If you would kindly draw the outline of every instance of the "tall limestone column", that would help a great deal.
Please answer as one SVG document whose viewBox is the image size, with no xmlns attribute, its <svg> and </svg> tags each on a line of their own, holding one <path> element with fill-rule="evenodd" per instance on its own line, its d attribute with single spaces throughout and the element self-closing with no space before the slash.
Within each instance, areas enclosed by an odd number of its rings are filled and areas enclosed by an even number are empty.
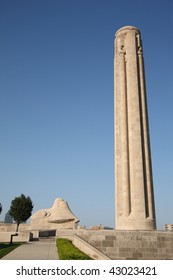
<svg viewBox="0 0 173 280">
<path fill-rule="evenodd" d="M 152 173 L 149 135 L 145 81 L 144 64 L 143 60 L 141 36 L 139 29 L 132 26 L 126 26 L 116 31 L 115 46 L 114 69 L 114 103 L 115 149 L 115 158 L 116 212 L 116 229 L 127 230 L 152 230 L 156 228 L 154 199 Z"/>
</svg>

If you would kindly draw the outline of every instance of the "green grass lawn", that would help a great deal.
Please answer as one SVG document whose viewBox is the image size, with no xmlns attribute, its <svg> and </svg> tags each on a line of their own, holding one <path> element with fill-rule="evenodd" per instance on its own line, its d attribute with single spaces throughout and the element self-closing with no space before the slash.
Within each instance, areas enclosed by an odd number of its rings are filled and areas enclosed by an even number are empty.
<svg viewBox="0 0 173 280">
<path fill-rule="evenodd" d="M 63 238 L 58 238 L 56 242 L 58 250 L 58 252 L 60 260 L 92 260 L 92 258 L 91 258 L 87 255 L 74 246 L 70 240 Z"/>
<path fill-rule="evenodd" d="M 16 248 L 22 244 L 20 243 L 15 243 L 11 244 L 7 243 L 0 243 L 0 259 L 10 252 Z"/>
</svg>

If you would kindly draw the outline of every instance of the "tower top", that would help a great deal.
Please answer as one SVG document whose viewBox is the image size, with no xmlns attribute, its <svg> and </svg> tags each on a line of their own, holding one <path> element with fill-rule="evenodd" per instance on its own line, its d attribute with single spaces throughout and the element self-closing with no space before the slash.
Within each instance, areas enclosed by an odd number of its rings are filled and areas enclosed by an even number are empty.
<svg viewBox="0 0 173 280">
<path fill-rule="evenodd" d="M 138 34 L 140 34 L 140 30 L 136 27 L 132 26 L 125 26 L 123 27 L 118 30 L 117 31 L 115 34 L 116 36 L 120 34 L 118 33 L 126 33 L 128 31 L 133 31 L 137 33 Z"/>
</svg>

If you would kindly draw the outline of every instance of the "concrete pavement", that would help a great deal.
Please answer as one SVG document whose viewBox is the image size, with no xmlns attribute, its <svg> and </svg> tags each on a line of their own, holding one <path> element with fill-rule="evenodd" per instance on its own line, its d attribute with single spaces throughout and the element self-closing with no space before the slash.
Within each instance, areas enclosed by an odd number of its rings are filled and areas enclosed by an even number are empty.
<svg viewBox="0 0 173 280">
<path fill-rule="evenodd" d="M 56 245 L 56 241 L 55 238 L 42 238 L 38 241 L 34 241 L 26 243 L 18 247 L 14 250 L 2 258 L 2 260 L 58 260 L 59 258 Z"/>
</svg>

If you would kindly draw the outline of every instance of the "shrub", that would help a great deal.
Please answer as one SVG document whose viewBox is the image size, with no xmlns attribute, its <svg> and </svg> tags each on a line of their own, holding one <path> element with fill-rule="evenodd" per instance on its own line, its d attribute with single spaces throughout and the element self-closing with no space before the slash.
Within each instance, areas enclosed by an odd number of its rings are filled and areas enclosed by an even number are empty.
<svg viewBox="0 0 173 280">
<path fill-rule="evenodd" d="M 92 260 L 92 258 L 91 258 L 87 255 L 74 246 L 70 240 L 63 238 L 58 238 L 57 241 L 57 245 L 59 257 L 62 260 Z"/>
</svg>

